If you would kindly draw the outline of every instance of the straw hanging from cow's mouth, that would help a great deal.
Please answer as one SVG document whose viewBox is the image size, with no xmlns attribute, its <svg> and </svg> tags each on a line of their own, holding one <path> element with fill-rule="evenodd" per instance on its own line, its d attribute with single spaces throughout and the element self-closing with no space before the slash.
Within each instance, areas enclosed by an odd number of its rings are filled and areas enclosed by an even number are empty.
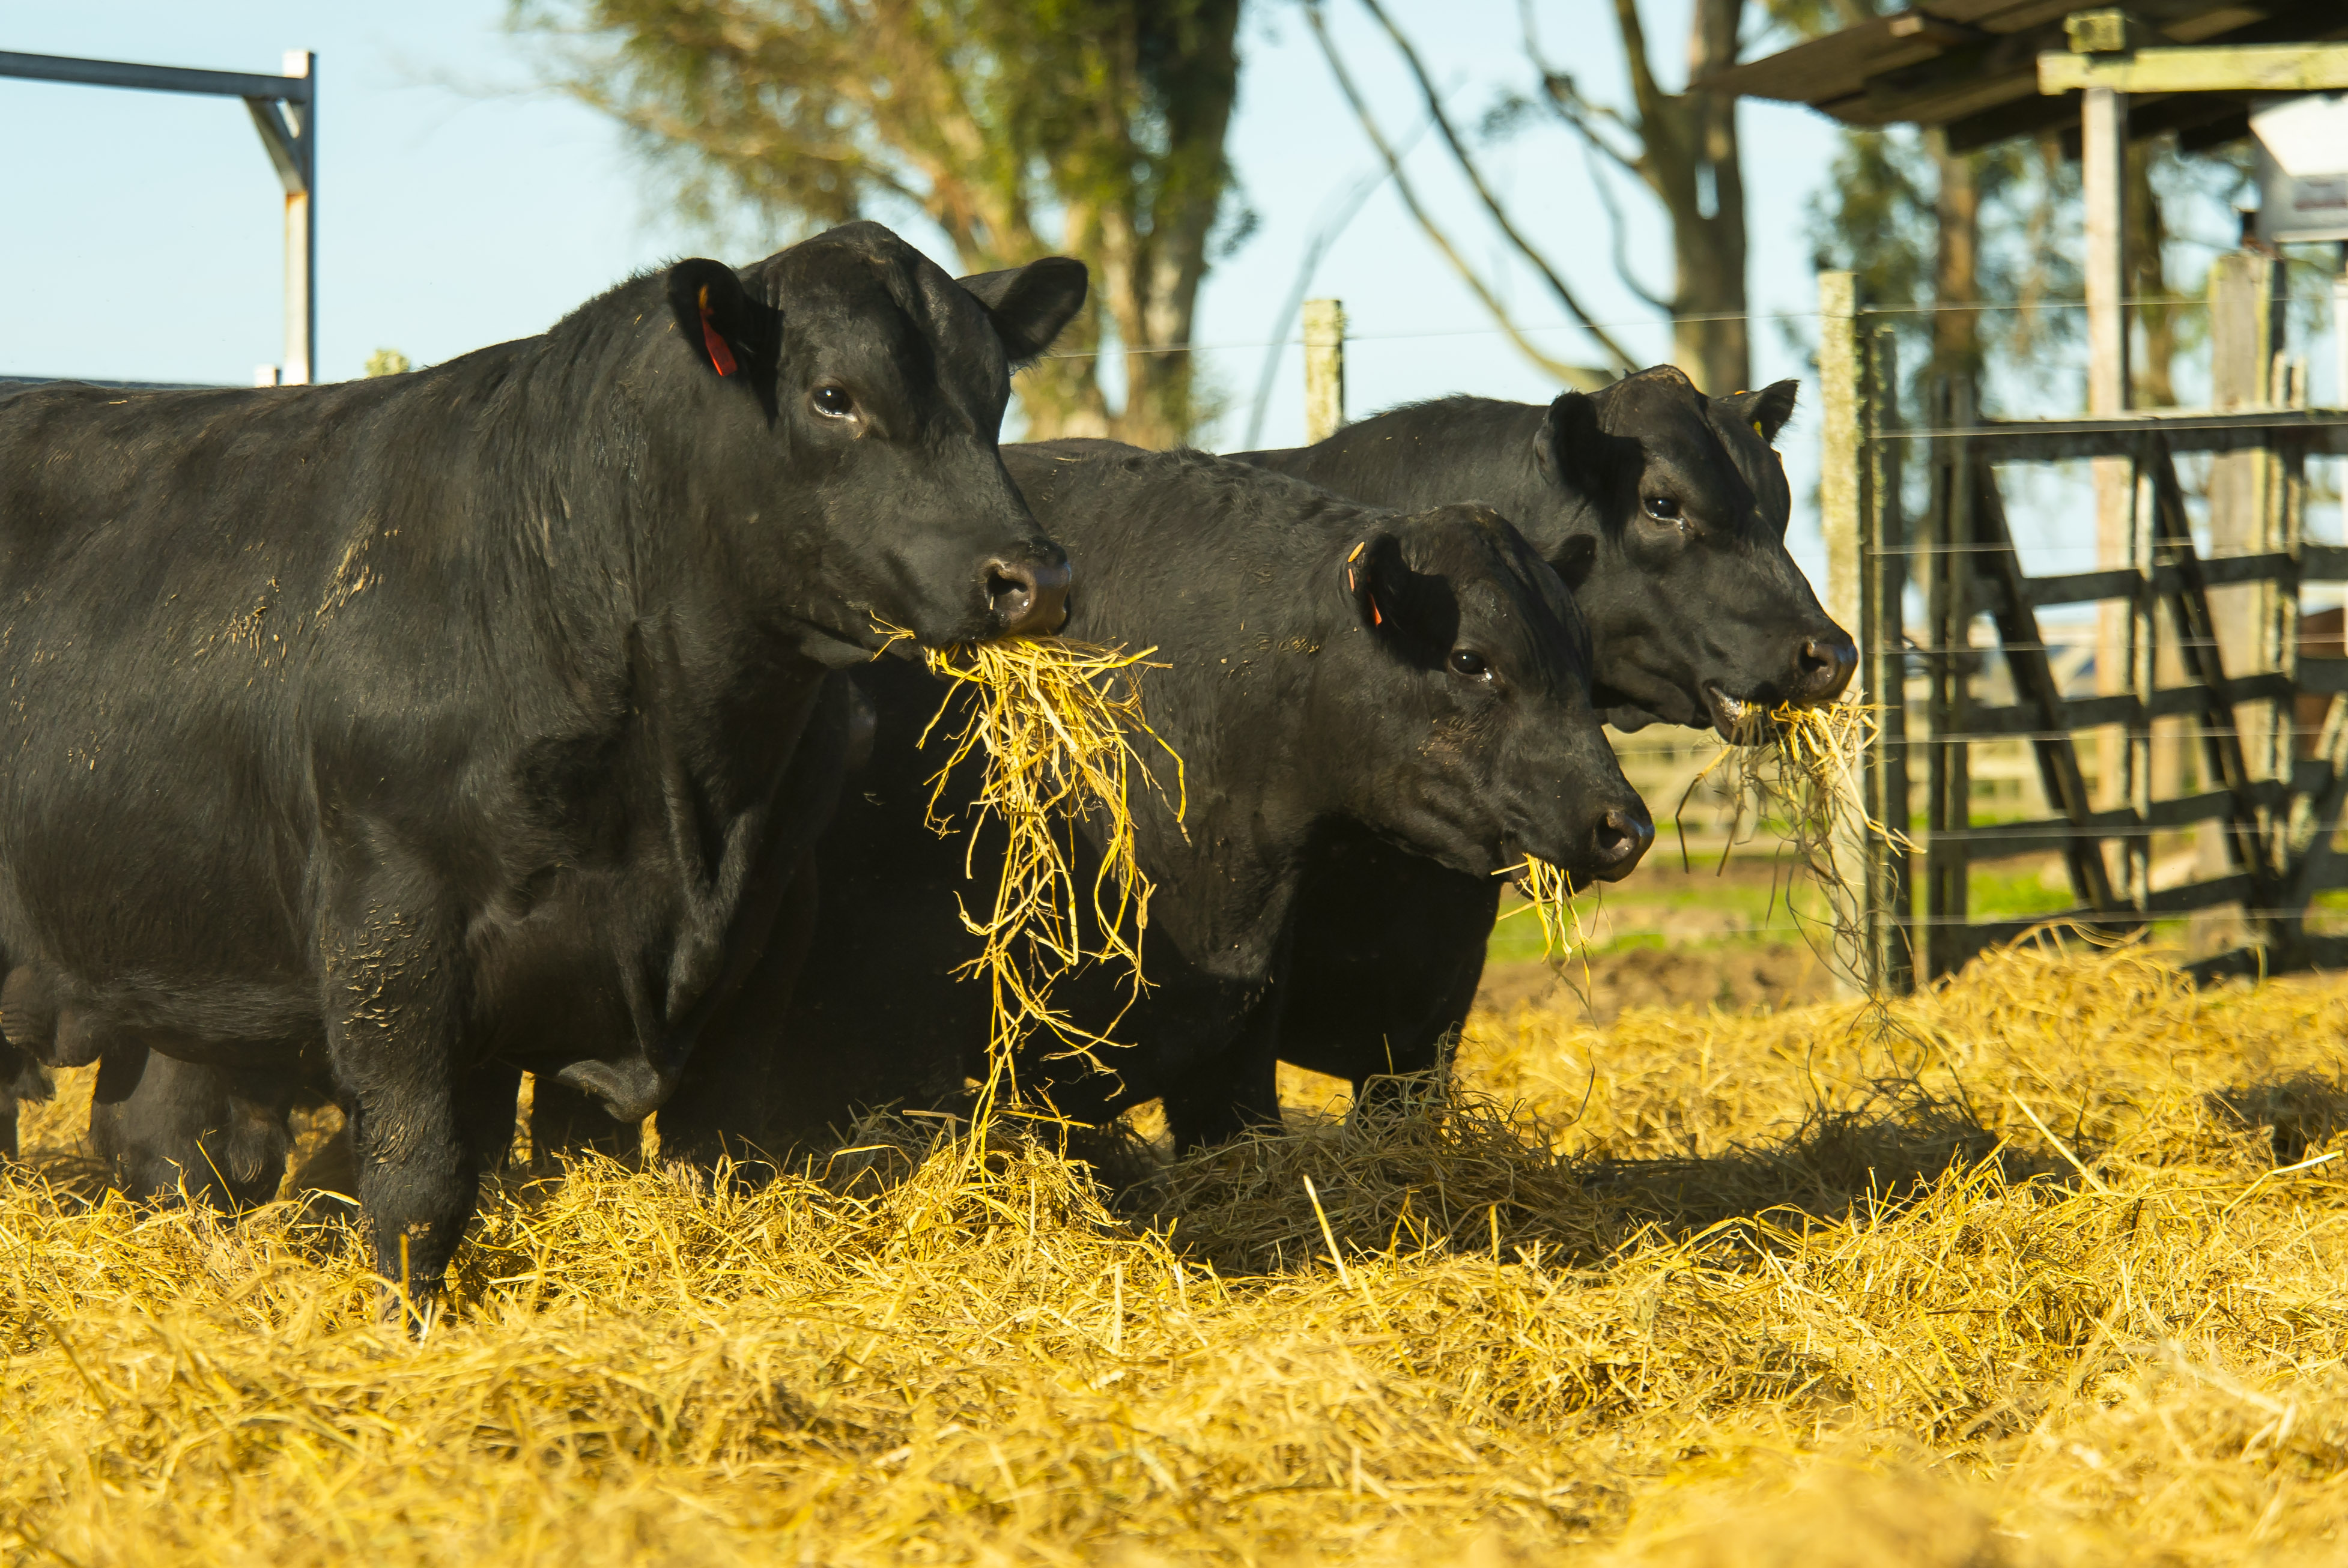
<svg viewBox="0 0 2348 1568">
<path fill-rule="evenodd" d="M 1163 798 L 1165 788 L 1136 751 L 1135 737 L 1146 736 L 1165 751 L 1176 769 L 1172 809 L 1179 825 L 1188 802 L 1181 759 L 1148 723 L 1138 677 L 1155 648 L 1134 651 L 1061 639 L 990 641 L 923 651 L 926 662 L 951 688 L 919 741 L 924 747 L 965 692 L 968 718 L 948 742 L 948 755 L 932 778 L 927 821 L 942 836 L 958 825 L 941 806 L 949 774 L 975 751 L 983 752 L 985 772 L 965 823 L 965 871 L 973 866 L 979 833 L 990 817 L 1004 829 L 1004 860 L 990 910 L 975 917 L 964 903 L 961 917 L 983 948 L 957 972 L 987 983 L 990 994 L 989 1076 L 981 1094 L 981 1117 L 1014 1084 L 1014 1048 L 1037 1034 L 1107 1071 L 1096 1049 L 1108 1044 L 1117 1018 L 1096 1029 L 1082 1026 L 1052 1001 L 1055 986 L 1087 960 L 1125 966 L 1128 1008 L 1145 984 L 1140 949 L 1153 886 L 1138 864 L 1131 788 L 1135 772 Z M 1089 930 L 1076 868 L 1077 824 L 1089 815 L 1101 825 L 1101 858 L 1089 887 Z"/>
<path fill-rule="evenodd" d="M 1731 853 L 1747 822 L 1775 816 L 1784 822 L 1796 865 L 1814 881 L 1828 907 L 1823 921 L 1787 908 L 1816 951 L 1845 978 L 1862 982 L 1865 977 L 1864 846 L 1869 837 L 1900 849 L 1913 847 L 1900 826 L 1879 821 L 1867 804 L 1861 761 L 1879 727 L 1879 709 L 1864 702 L 1844 701 L 1807 708 L 1785 702 L 1766 712 L 1749 704 L 1735 726 L 1731 743 L 1690 783 L 1673 816 L 1685 856 L 1684 813 L 1698 790 L 1724 767 L 1736 805 L 1729 834 Z"/>
<path fill-rule="evenodd" d="M 1508 918 L 1531 912 L 1542 932 L 1542 957 L 1568 959 L 1581 953 L 1585 958 L 1591 937 L 1576 896 L 1587 890 L 1587 884 L 1578 887 L 1568 873 L 1552 864 L 1528 854 L 1525 860 L 1494 874 L 1512 878 L 1525 904 L 1498 917 Z"/>
</svg>

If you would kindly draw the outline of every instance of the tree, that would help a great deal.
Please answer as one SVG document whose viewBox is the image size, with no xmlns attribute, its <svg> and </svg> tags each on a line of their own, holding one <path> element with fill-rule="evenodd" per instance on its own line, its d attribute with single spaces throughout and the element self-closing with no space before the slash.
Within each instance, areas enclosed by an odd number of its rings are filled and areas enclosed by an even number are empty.
<svg viewBox="0 0 2348 1568">
<path fill-rule="evenodd" d="M 1019 388 L 1032 437 L 1101 434 L 1151 446 L 1184 439 L 1199 417 L 1189 344 L 1198 293 L 1231 179 L 1223 145 L 1236 92 L 1238 0 L 510 0 L 513 26 L 543 40 L 560 86 L 625 123 L 652 157 L 685 175 L 687 203 L 707 215 L 739 200 L 797 228 L 918 210 L 943 231 L 965 272 L 1015 266 L 1054 252 L 1076 256 L 1092 267 L 1094 294 L 1056 354 L 1024 374 Z M 1101 351 L 1121 352 L 1124 398 L 1112 408 Z"/>
<path fill-rule="evenodd" d="M 1631 79 L 1632 104 L 1622 109 L 1589 99 L 1571 76 L 1548 63 L 1535 30 L 1530 0 L 1522 0 L 1522 46 L 1532 91 L 1508 91 L 1483 121 L 1488 139 L 1515 134 L 1540 111 L 1551 115 L 1599 158 L 1639 182 L 1663 209 L 1673 236 L 1673 282 L 1667 295 L 1641 282 L 1624 254 L 1622 220 L 1603 175 L 1597 179 L 1614 231 L 1613 267 L 1632 293 L 1672 319 L 1674 362 L 1702 386 L 1724 393 L 1750 384 L 1750 343 L 1746 314 L 1746 231 L 1734 98 L 1695 86 L 1676 94 L 1663 90 L 1653 67 L 1638 0 L 1612 0 L 1616 32 Z M 1540 350 L 1516 327 L 1494 287 L 1426 211 L 1384 130 L 1355 87 L 1322 18 L 1321 0 L 1307 0 L 1307 15 L 1341 88 L 1389 169 L 1407 210 L 1522 353 L 1560 378 L 1587 385 L 1635 367 L 1632 358 L 1590 313 L 1559 266 L 1531 241 L 1492 189 L 1412 42 L 1379 0 L 1360 0 L 1411 71 L 1428 118 L 1494 226 L 1600 349 L 1607 365 L 1599 372 L 1567 364 Z M 1735 63 L 1746 0 L 1694 0 L 1687 52 L 1690 82 Z"/>
<path fill-rule="evenodd" d="M 1595 103 L 1584 97 L 1572 77 L 1545 61 L 1525 5 L 1525 49 L 1540 74 L 1543 102 L 1596 153 L 1640 182 L 1663 209 L 1671 232 L 1674 280 L 1667 297 L 1643 287 L 1622 258 L 1617 218 L 1617 270 L 1632 291 L 1672 317 L 1674 363 L 1701 386 L 1715 395 L 1747 387 L 1752 382 L 1746 289 L 1747 234 L 1735 98 L 1693 85 L 1677 94 L 1663 91 L 1653 66 L 1638 0 L 1613 0 L 1614 22 L 1632 94 L 1627 112 Z M 1687 81 L 1694 85 L 1736 62 L 1746 0 L 1693 0 L 1686 56 Z"/>
</svg>

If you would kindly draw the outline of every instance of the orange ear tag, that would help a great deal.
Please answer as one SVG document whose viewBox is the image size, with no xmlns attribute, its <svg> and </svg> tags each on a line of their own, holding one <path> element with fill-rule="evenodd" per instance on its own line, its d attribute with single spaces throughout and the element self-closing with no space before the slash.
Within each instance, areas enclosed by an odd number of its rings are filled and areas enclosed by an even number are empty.
<svg viewBox="0 0 2348 1568">
<path fill-rule="evenodd" d="M 1370 607 L 1372 610 L 1374 627 L 1382 625 L 1382 616 L 1373 595 L 1370 600 Z"/>
<path fill-rule="evenodd" d="M 697 292 L 705 346 L 714 368 L 721 377 L 736 374 L 738 366 L 729 347 L 714 327 L 708 302 L 708 287 L 705 284 Z"/>
</svg>

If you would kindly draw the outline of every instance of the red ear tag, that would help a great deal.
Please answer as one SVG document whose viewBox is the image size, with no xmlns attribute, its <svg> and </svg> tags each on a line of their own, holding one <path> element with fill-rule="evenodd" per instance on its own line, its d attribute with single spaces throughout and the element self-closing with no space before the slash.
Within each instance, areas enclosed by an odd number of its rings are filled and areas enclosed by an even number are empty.
<svg viewBox="0 0 2348 1568">
<path fill-rule="evenodd" d="M 722 377 L 736 374 L 738 368 L 736 359 L 724 339 L 715 329 L 708 304 L 708 287 L 705 284 L 698 292 L 701 323 L 705 350 L 716 371 Z"/>
<path fill-rule="evenodd" d="M 1382 616 L 1373 595 L 1370 600 L 1370 608 L 1372 609 L 1374 627 L 1382 625 Z"/>
</svg>

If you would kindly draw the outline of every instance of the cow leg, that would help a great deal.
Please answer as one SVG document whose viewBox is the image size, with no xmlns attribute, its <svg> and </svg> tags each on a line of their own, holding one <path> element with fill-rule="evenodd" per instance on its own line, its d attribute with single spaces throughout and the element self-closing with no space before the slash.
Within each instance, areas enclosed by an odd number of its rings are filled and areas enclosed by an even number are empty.
<svg viewBox="0 0 2348 1568">
<path fill-rule="evenodd" d="M 641 1156 L 643 1139 L 641 1124 L 616 1122 L 595 1096 L 559 1082 L 549 1074 L 540 1073 L 534 1080 L 530 1117 L 530 1144 L 533 1163 L 546 1163 L 560 1154 L 599 1153 L 622 1163 L 633 1163 Z"/>
<path fill-rule="evenodd" d="M 517 1107 L 521 1068 L 501 1061 L 492 1061 L 476 1067 L 466 1081 L 458 1105 L 461 1135 L 478 1171 L 493 1173 L 507 1163 L 517 1132 Z"/>
<path fill-rule="evenodd" d="M 769 1118 L 774 1058 L 781 1028 L 801 967 L 813 940 L 818 901 L 816 857 L 805 856 L 786 893 L 765 952 L 725 1009 L 703 1034 L 674 1094 L 656 1114 L 662 1158 L 713 1166 L 723 1154 L 742 1162 L 760 1154 Z"/>
<path fill-rule="evenodd" d="M 1485 948 L 1479 945 L 1461 952 L 1450 981 L 1430 1011 L 1412 1024 L 1391 1048 L 1391 1064 L 1386 1072 L 1364 1075 L 1354 1080 L 1354 1117 L 1397 1114 L 1411 1099 L 1425 1097 L 1439 1102 L 1448 1098 L 1451 1050 L 1473 1004 L 1484 965 Z"/>
<path fill-rule="evenodd" d="M 15 1161 L 21 1157 L 19 1107 L 26 1102 L 46 1102 L 55 1092 L 46 1070 L 31 1055 L 0 1040 L 0 1161 Z"/>
<path fill-rule="evenodd" d="M 270 1202 L 280 1188 L 292 1143 L 287 1119 L 294 1086 L 283 1072 L 228 1069 L 179 1061 L 139 1046 L 114 1045 L 105 1052 L 93 1101 L 89 1134 L 95 1153 L 113 1165 L 116 1185 L 135 1197 L 162 1197 L 184 1191 L 190 1200 L 232 1211 Z"/>
<path fill-rule="evenodd" d="M 738 952 L 695 1035 L 695 1043 L 676 1088 L 656 1115 L 663 1157 L 709 1165 L 726 1153 L 739 1160 L 755 1155 L 767 1133 L 773 1061 L 788 1004 L 816 932 L 818 838 L 832 817 L 856 727 L 856 693 L 850 680 L 837 675 L 824 683 L 770 807 L 770 829 L 734 938 Z"/>
<path fill-rule="evenodd" d="M 476 1206 L 479 1150 L 469 1139 L 459 1100 L 469 1078 L 459 1032 L 462 938 L 435 906 L 430 881 L 378 871 L 348 880 L 335 891 L 322 937 L 328 1060 L 338 1097 L 345 1106 L 357 1173 L 357 1194 L 381 1277 L 400 1289 L 415 1326 L 427 1323 L 437 1307 L 446 1271 Z M 386 1300 L 386 1313 L 400 1310 L 400 1296 Z"/>
<path fill-rule="evenodd" d="M 1185 1154 L 1225 1142 L 1254 1128 L 1278 1128 L 1282 1120 L 1277 1091 L 1277 1059 L 1260 1051 L 1236 1071 L 1221 1067 L 1195 1073 L 1163 1094 L 1162 1107 L 1176 1153 Z"/>
</svg>

